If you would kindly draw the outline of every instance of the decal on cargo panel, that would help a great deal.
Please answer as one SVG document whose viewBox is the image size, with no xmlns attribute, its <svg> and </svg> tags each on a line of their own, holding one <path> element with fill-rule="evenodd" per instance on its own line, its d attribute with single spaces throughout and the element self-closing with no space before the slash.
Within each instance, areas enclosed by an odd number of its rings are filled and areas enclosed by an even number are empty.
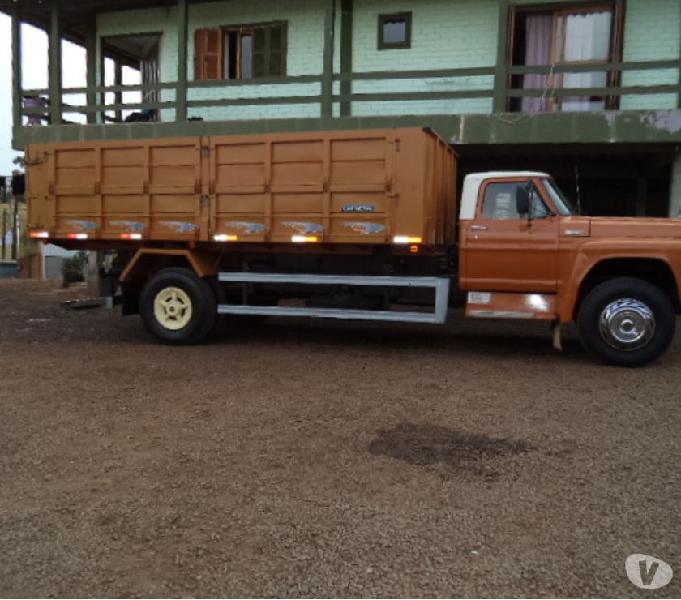
<svg viewBox="0 0 681 600">
<path fill-rule="evenodd" d="M 264 224 L 259 223 L 255 222 L 235 221 L 225 221 L 224 225 L 229 228 L 237 231 L 244 234 L 257 234 L 264 233 L 266 229 Z"/>
<path fill-rule="evenodd" d="M 385 232 L 385 226 L 381 224 L 375 223 L 365 222 L 359 221 L 361 222 L 344 222 L 343 226 L 350 229 L 354 232 L 359 233 L 365 235 L 373 235 L 380 234 Z"/>
<path fill-rule="evenodd" d="M 129 232 L 134 233 L 141 232 L 145 229 L 144 223 L 135 221 L 117 220 L 109 220 L 109 225 L 113 227 L 117 227 Z"/>
<path fill-rule="evenodd" d="M 187 234 L 194 233 L 198 228 L 197 224 L 181 221 L 161 221 L 160 224 L 173 230 L 177 233 L 183 234 Z"/>
<path fill-rule="evenodd" d="M 323 233 L 324 229 L 323 225 L 316 223 L 309 222 L 291 221 L 287 221 L 282 223 L 283 226 L 291 229 L 298 234 L 318 234 Z"/>
<path fill-rule="evenodd" d="M 341 212 L 346 213 L 372 213 L 376 211 L 375 205 L 371 204 L 346 204 L 341 207 Z"/>
<path fill-rule="evenodd" d="M 97 229 L 97 225 L 94 221 L 80 220 L 69 220 L 65 222 L 71 230 L 72 229 L 77 232 L 85 232 L 95 230 Z"/>
</svg>

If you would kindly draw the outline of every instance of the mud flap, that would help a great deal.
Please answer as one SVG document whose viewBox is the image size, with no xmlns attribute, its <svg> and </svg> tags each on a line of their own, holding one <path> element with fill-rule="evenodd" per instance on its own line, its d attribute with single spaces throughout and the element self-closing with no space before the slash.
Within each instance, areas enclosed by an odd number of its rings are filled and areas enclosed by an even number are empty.
<svg viewBox="0 0 681 600">
<path fill-rule="evenodd" d="M 561 336 L 562 330 L 562 326 L 560 322 L 556 321 L 553 325 L 553 346 L 556 351 L 561 352 L 563 351 L 562 340 Z"/>
<path fill-rule="evenodd" d="M 136 282 L 122 282 L 120 284 L 122 292 L 120 303 L 122 307 L 122 315 L 125 316 L 135 315 L 139 314 L 139 301 L 141 290 L 141 286 Z"/>
</svg>

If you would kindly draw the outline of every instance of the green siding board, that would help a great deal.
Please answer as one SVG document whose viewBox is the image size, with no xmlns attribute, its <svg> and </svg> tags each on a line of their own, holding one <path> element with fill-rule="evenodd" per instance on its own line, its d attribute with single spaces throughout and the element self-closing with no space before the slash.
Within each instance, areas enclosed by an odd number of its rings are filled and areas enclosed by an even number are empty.
<svg viewBox="0 0 681 600">
<path fill-rule="evenodd" d="M 62 118 L 62 78 L 61 41 L 60 12 L 57 3 L 51 4 L 48 49 L 49 58 L 48 67 L 48 73 L 50 96 L 50 119 L 52 124 L 61 124 Z"/>
<path fill-rule="evenodd" d="M 96 22 L 90 23 L 90 30 L 86 42 L 86 81 L 87 85 L 90 90 L 86 92 L 86 101 L 89 106 L 98 104 L 97 99 L 97 93 L 95 89 L 97 86 L 97 73 L 98 39 L 96 29 Z M 87 120 L 88 124 L 95 124 L 97 121 L 97 114 L 93 112 L 87 114 Z"/>
<path fill-rule="evenodd" d="M 677 0 L 628 0 L 626 9 L 624 33 L 624 46 L 623 57 L 624 61 L 643 61 L 673 59 L 678 59 L 681 53 L 681 2 Z M 622 78 L 622 84 L 628 86 L 674 84 L 679 83 L 679 68 L 625 73 Z M 624 110 L 639 109 L 669 109 L 678 107 L 678 94 L 661 94 L 652 96 L 633 96 L 622 99 L 620 106 Z"/>
<path fill-rule="evenodd" d="M 33 143 L 103 140 L 138 139 L 162 137 L 219 135 L 297 131 L 318 131 L 332 129 L 350 130 L 398 127 L 430 127 L 451 144 L 501 144 L 505 145 L 595 143 L 605 144 L 622 143 L 681 143 L 681 116 L 677 110 L 659 111 L 584 113 L 564 113 L 525 115 L 502 113 L 491 115 L 420 115 L 402 116 L 296 119 L 281 119 L 221 122 L 147 123 L 103 125 L 14 128 L 14 135 L 20 147 Z"/>
<path fill-rule="evenodd" d="M 336 0 L 322 0 L 320 3 L 324 11 L 323 63 L 322 68 L 322 94 L 321 113 L 322 117 L 329 117 L 333 116 L 333 86 L 335 27 L 336 15 Z"/>
<path fill-rule="evenodd" d="M 187 48 L 188 44 L 188 0 L 179 0 L 177 10 L 177 29 L 178 51 L 177 81 L 178 83 L 176 91 L 176 121 L 184 121 L 187 119 L 187 90 L 188 68 Z"/>
<path fill-rule="evenodd" d="M 353 68 L 353 24 L 354 0 L 341 0 L 340 51 L 340 75 L 351 75 Z M 352 82 L 348 79 L 343 79 L 340 84 L 339 89 L 341 96 L 346 96 L 352 93 Z M 350 101 L 341 101 L 340 106 L 340 116 L 350 116 L 352 111 Z"/>
<path fill-rule="evenodd" d="M 509 76 L 507 71 L 509 60 L 508 54 L 509 26 L 509 0 L 499 0 L 499 14 L 497 32 L 497 49 L 496 68 L 494 88 L 494 103 L 493 107 L 495 112 L 502 112 L 506 110 L 508 101 L 507 96 L 509 80 Z"/>
</svg>

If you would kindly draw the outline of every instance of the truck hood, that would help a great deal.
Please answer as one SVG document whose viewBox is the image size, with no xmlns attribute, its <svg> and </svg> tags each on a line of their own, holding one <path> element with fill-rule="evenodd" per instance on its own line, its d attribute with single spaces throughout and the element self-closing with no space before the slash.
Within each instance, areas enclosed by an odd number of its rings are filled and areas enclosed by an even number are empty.
<svg viewBox="0 0 681 600">
<path fill-rule="evenodd" d="M 561 235 L 566 237 L 617 238 L 627 237 L 632 238 L 681 238 L 681 220 L 666 218 L 624 217 L 571 217 L 564 220 L 561 226 Z"/>
</svg>

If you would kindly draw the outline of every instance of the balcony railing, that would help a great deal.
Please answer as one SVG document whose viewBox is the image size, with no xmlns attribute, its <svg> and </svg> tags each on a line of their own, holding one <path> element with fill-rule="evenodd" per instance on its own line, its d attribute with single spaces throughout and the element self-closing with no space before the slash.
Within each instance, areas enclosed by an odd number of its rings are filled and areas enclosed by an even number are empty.
<svg viewBox="0 0 681 600">
<path fill-rule="evenodd" d="M 430 70 L 365 72 L 334 74 L 330 97 L 324 90 L 324 75 L 308 75 L 243 81 L 223 80 L 186 82 L 186 88 L 177 82 L 156 83 L 148 85 L 125 85 L 67 88 L 61 90 L 60 107 L 61 123 L 106 123 L 130 120 L 133 113 L 137 113 L 136 120 L 175 121 L 181 92 L 189 120 L 227 120 L 323 116 L 326 107 L 333 106 L 331 117 L 352 116 L 443 114 L 473 112 L 491 113 L 509 111 L 524 98 L 544 98 L 592 97 L 608 99 L 608 106 L 624 109 L 632 97 L 663 96 L 662 105 L 645 108 L 681 107 L 681 60 L 672 59 L 656 61 L 543 66 L 511 66 L 500 71 L 497 67 L 485 67 Z M 55 112 L 47 89 L 24 90 L 21 110 L 22 124 L 50 124 Z M 620 82 L 602 87 L 560 87 L 551 84 L 556 75 L 573 73 L 607 73 L 609 81 Z M 522 77 L 529 74 L 546 76 L 549 82 L 544 88 L 522 88 Z M 132 93 L 139 95 L 135 100 L 123 101 L 123 97 Z M 632 108 L 641 107 L 633 101 Z"/>
</svg>

